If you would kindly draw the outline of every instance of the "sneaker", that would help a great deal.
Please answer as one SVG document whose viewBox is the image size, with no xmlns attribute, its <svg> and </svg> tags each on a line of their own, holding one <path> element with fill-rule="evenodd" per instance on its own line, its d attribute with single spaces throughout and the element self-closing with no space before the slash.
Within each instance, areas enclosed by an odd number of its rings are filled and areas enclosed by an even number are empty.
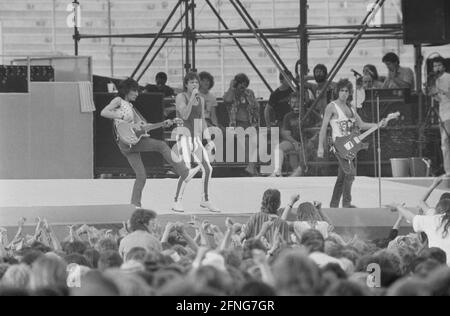
<svg viewBox="0 0 450 316">
<path fill-rule="evenodd" d="M 187 183 L 192 180 L 195 175 L 200 171 L 201 167 L 202 166 L 197 166 L 197 167 L 190 169 L 188 175 L 184 181 Z"/>
<path fill-rule="evenodd" d="M 211 212 L 216 213 L 220 213 L 220 209 L 219 211 L 210 201 L 202 201 L 200 205 L 201 207 L 206 209 Z"/>
<path fill-rule="evenodd" d="M 182 213 L 184 212 L 184 209 L 182 204 L 181 201 L 176 201 L 173 206 L 171 210 L 175 212 Z"/>
<path fill-rule="evenodd" d="M 245 172 L 246 172 L 248 176 L 252 177 L 256 177 L 260 176 L 260 175 L 255 164 L 250 164 L 246 167 Z"/>
<path fill-rule="evenodd" d="M 275 171 L 268 177 L 281 177 L 282 175 L 280 171 Z"/>
<path fill-rule="evenodd" d="M 302 176 L 303 172 L 302 168 L 300 167 L 299 167 L 289 176 L 292 177 L 298 177 Z"/>
<path fill-rule="evenodd" d="M 350 205 L 343 205 L 343 208 L 357 208 L 357 206 L 349 204 Z"/>
</svg>

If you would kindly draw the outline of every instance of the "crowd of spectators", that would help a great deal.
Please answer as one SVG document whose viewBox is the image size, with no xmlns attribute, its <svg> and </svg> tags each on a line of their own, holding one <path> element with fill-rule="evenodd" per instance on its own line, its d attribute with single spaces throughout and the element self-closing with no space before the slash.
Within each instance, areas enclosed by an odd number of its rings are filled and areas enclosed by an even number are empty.
<svg viewBox="0 0 450 316">
<path fill-rule="evenodd" d="M 356 236 L 341 235 L 336 232 L 333 224 L 318 202 L 301 201 L 300 195 L 292 196 L 288 205 L 280 207 L 281 195 L 277 189 L 270 189 L 263 193 L 260 211 L 252 215 L 246 223 L 237 223 L 231 218 L 226 218 L 224 225 L 215 225 L 192 216 L 189 222 L 168 222 L 164 227 L 159 224 L 156 212 L 146 209 L 137 209 L 119 231 L 100 229 L 86 225 L 78 227 L 70 226 L 66 239 L 58 240 L 51 225 L 44 219 L 38 219 L 34 235 L 30 236 L 23 233 L 25 219 L 20 219 L 16 236 L 9 242 L 6 229 L 0 228 L 0 295 L 20 295 L 65 296 L 69 295 L 148 296 L 170 295 L 179 296 L 221 295 L 248 296 L 301 295 L 356 296 L 450 295 L 450 270 L 448 266 L 450 251 L 450 238 L 448 234 L 450 211 L 449 193 L 444 193 L 436 207 L 427 206 L 426 200 L 443 179 L 437 177 L 420 202 L 420 215 L 402 205 L 396 204 L 390 206 L 392 211 L 399 211 L 398 219 L 389 235 L 378 240 L 365 240 Z M 398 228 L 404 220 L 410 221 L 415 232 L 398 237 Z"/>
</svg>

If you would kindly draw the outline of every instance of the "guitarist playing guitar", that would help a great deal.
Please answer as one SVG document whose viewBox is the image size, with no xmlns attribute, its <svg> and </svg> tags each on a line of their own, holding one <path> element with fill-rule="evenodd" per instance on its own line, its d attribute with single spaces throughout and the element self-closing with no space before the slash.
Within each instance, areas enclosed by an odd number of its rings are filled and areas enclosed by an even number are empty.
<svg viewBox="0 0 450 316">
<path fill-rule="evenodd" d="M 162 127 L 169 127 L 174 123 L 170 120 L 154 124 L 147 123 L 143 117 L 135 110 L 131 102 L 135 101 L 139 94 L 139 84 L 134 80 L 129 78 L 120 83 L 118 89 L 118 96 L 111 101 L 101 112 L 101 116 L 114 120 L 115 133 L 117 134 L 116 141 L 121 152 L 127 159 L 130 165 L 136 174 L 136 178 L 132 192 L 131 203 L 137 208 L 142 207 L 141 203 L 142 193 L 147 177 L 145 167 L 141 158 L 141 152 L 160 152 L 164 158 L 174 169 L 176 173 L 180 176 L 177 189 L 179 191 L 183 185 L 191 180 L 200 169 L 199 167 L 190 170 L 181 159 L 174 159 L 173 154 L 169 146 L 163 141 L 151 138 L 146 131 Z"/>
<path fill-rule="evenodd" d="M 319 140 L 317 156 L 323 159 L 324 153 L 325 141 L 328 125 L 332 127 L 332 138 L 334 142 L 341 137 L 349 136 L 358 129 L 361 130 L 368 130 L 373 128 L 384 127 L 388 124 L 386 118 L 378 124 L 364 122 L 356 112 L 350 105 L 349 98 L 352 93 L 353 85 L 348 79 L 342 79 L 337 84 L 337 90 L 339 94 L 338 99 L 328 104 L 325 110 L 324 116 L 319 136 Z M 330 208 L 338 208 L 342 196 L 342 206 L 345 208 L 355 208 L 351 203 L 352 198 L 351 193 L 352 184 L 356 175 L 356 168 L 353 160 L 354 156 L 350 155 L 344 158 L 333 147 L 333 150 L 339 163 L 338 174 L 337 180 L 334 187 L 332 198 L 330 204 Z"/>
</svg>

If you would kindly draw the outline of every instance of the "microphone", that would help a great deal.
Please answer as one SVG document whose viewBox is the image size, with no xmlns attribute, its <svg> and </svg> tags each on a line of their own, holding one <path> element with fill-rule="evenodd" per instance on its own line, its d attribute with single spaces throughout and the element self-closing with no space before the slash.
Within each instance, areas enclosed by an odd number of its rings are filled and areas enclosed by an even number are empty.
<svg viewBox="0 0 450 316">
<path fill-rule="evenodd" d="M 353 72 L 354 75 L 358 77 L 362 77 L 362 75 L 360 73 L 353 69 L 349 70 L 352 72 Z"/>
<path fill-rule="evenodd" d="M 193 94 L 195 98 L 197 103 L 198 103 L 200 102 L 199 97 L 199 91 L 198 89 L 194 89 L 193 92 Z"/>
</svg>

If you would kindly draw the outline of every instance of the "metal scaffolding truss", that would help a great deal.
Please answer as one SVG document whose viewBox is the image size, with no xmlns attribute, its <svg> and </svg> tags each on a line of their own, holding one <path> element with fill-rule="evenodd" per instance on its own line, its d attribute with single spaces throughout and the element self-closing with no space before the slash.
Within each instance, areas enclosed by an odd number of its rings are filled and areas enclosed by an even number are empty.
<svg viewBox="0 0 450 316">
<path fill-rule="evenodd" d="M 307 25 L 307 13 L 308 7 L 307 0 L 300 0 L 300 23 L 297 27 L 274 28 L 260 28 L 240 0 L 228 0 L 247 27 L 243 29 L 230 29 L 210 0 L 203 0 L 209 7 L 218 20 L 223 29 L 213 30 L 201 30 L 196 28 L 196 20 L 195 13 L 198 0 L 177 0 L 176 4 L 157 33 L 126 34 L 80 34 L 76 24 L 74 30 L 75 55 L 78 55 L 79 42 L 83 39 L 96 38 L 149 38 L 154 39 L 130 76 L 139 81 L 145 74 L 167 42 L 171 39 L 184 39 L 185 62 L 184 67 L 185 72 L 196 71 L 196 45 L 199 40 L 207 40 L 228 39 L 233 40 L 236 45 L 270 92 L 274 92 L 272 88 L 239 40 L 244 39 L 256 39 L 276 67 L 288 82 L 294 91 L 304 86 L 307 67 L 307 48 L 310 41 L 331 40 L 349 40 L 349 43 L 330 74 L 331 76 L 336 69 L 340 69 L 339 64 L 344 57 L 344 63 L 354 45 L 359 40 L 401 39 L 403 35 L 401 24 L 388 24 L 377 26 L 370 26 L 369 23 L 383 4 L 385 0 L 376 0 L 373 6 L 373 10 L 369 12 L 360 25 L 345 25 L 329 26 Z M 300 64 L 301 68 L 299 82 L 295 81 L 293 77 L 289 75 L 288 68 L 270 42 L 271 39 L 300 39 Z M 180 8 L 184 12 L 176 20 L 172 28 L 167 30 L 168 26 Z M 75 19 L 79 0 L 74 0 L 73 3 Z M 184 28 L 181 32 L 176 30 L 184 23 Z M 305 99 L 301 96 L 306 93 L 300 89 L 301 100 Z M 158 40 L 161 41 L 157 47 Z"/>
</svg>

